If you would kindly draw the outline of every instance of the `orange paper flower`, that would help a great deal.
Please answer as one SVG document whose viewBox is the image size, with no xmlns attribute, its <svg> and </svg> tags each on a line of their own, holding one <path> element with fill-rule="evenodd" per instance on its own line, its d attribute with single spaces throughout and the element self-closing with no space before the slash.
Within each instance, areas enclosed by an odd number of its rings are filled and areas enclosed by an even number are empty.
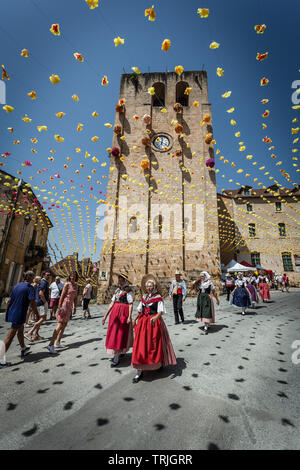
<svg viewBox="0 0 300 470">
<path fill-rule="evenodd" d="M 52 24 L 51 29 L 50 27 L 50 31 L 55 35 L 58 36 L 60 35 L 60 31 L 59 24 Z"/>
<path fill-rule="evenodd" d="M 169 39 L 165 39 L 162 44 L 161 50 L 162 49 L 164 51 L 168 51 L 170 49 L 171 45 L 171 41 Z"/>
<path fill-rule="evenodd" d="M 148 20 L 151 21 L 155 21 L 156 15 L 154 10 L 154 6 L 153 4 L 151 8 L 145 9 L 145 17 L 148 16 Z"/>
</svg>

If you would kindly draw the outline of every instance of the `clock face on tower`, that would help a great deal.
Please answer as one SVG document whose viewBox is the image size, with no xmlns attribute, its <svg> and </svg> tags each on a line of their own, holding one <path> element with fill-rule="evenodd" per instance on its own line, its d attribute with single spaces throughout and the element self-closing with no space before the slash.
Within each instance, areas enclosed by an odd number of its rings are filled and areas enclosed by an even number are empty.
<svg viewBox="0 0 300 470">
<path fill-rule="evenodd" d="M 153 144 L 155 148 L 161 151 L 167 151 L 170 149 L 171 145 L 171 143 L 169 137 L 165 135 L 159 134 L 157 135 L 156 135 L 153 141 Z"/>
</svg>

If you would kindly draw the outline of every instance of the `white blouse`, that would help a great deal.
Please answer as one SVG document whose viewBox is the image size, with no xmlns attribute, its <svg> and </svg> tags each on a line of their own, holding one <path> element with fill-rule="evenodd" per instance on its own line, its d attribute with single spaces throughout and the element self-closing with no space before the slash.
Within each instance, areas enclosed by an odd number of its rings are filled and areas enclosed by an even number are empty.
<svg viewBox="0 0 300 470">
<path fill-rule="evenodd" d="M 114 302 L 119 301 L 120 296 L 124 291 L 118 290 L 117 288 L 117 290 L 113 296 L 111 300 Z M 133 295 L 134 294 L 130 291 L 131 292 L 127 292 L 127 300 L 128 304 L 132 304 L 134 300 Z"/>
<path fill-rule="evenodd" d="M 168 313 L 166 311 L 165 305 L 163 301 L 159 301 L 157 307 L 157 313 L 162 312 L 164 314 Z M 137 308 L 137 312 L 140 313 L 141 313 L 143 309 L 143 304 L 141 300 Z M 148 304 L 149 306 L 153 304 L 155 302 L 149 302 Z M 145 296 L 144 299 L 146 300 Z M 152 298 L 155 299 L 155 297 Z"/>
</svg>

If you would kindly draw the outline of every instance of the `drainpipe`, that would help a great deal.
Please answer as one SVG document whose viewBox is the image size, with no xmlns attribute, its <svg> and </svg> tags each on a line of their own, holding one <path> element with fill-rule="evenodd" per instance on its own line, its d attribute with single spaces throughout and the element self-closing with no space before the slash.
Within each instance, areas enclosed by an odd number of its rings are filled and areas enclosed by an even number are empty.
<svg viewBox="0 0 300 470">
<path fill-rule="evenodd" d="M 19 180 L 17 189 L 17 193 L 13 208 L 10 215 L 10 219 L 8 225 L 3 243 L 0 255 L 0 270 L 1 272 L 4 255 L 5 254 L 8 243 L 11 228 L 12 222 L 14 218 L 14 214 L 18 200 L 19 195 L 21 186 L 23 185 L 23 179 Z"/>
</svg>

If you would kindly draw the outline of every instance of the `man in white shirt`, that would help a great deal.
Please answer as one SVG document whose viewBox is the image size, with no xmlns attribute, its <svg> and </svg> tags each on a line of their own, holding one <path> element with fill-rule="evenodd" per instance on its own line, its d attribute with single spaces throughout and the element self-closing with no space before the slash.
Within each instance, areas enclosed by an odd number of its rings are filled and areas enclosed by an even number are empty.
<svg viewBox="0 0 300 470">
<path fill-rule="evenodd" d="M 56 282 L 51 283 L 50 288 L 49 286 L 50 292 L 50 319 L 55 319 L 55 314 L 58 307 L 59 300 L 63 289 L 63 284 L 60 280 L 60 276 L 56 276 L 55 281 Z"/>
<path fill-rule="evenodd" d="M 90 283 L 91 279 L 87 277 L 86 282 L 87 283 L 86 285 L 83 292 L 83 318 L 86 318 L 86 313 L 88 316 L 87 318 L 91 318 L 89 307 L 89 303 L 91 299 L 92 295 L 92 286 Z"/>
</svg>

